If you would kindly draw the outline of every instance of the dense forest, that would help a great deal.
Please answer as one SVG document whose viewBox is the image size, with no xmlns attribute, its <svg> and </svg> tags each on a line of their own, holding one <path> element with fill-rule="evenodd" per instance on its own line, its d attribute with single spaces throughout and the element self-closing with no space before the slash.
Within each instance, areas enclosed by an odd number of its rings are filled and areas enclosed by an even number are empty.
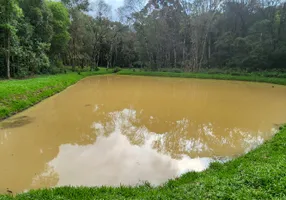
<svg viewBox="0 0 286 200">
<path fill-rule="evenodd" d="M 97 66 L 140 68 L 150 70 L 190 71 L 194 72 L 213 69 L 237 69 L 247 71 L 272 70 L 286 70 L 286 2 L 279 0 L 151 0 L 145 2 L 141 0 L 125 0 L 124 5 L 117 10 L 115 20 L 111 18 L 113 8 L 102 0 L 92 3 L 87 0 L 64 0 L 60 1 L 42 0 L 0 0 L 0 76 L 9 78 L 14 77 L 24 77 L 36 74 L 48 74 L 61 73 L 69 69 L 74 71 L 80 69 L 97 70 Z"/>
</svg>

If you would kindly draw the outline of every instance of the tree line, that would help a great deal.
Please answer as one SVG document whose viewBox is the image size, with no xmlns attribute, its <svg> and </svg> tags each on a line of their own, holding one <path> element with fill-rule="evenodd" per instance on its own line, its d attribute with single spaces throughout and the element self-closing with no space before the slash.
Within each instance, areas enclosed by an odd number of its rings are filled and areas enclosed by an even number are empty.
<svg viewBox="0 0 286 200">
<path fill-rule="evenodd" d="M 63 0 L 59 1 L 45 0 L 0 0 L 0 77 L 24 77 L 36 74 L 61 73 L 65 71 L 67 66 L 71 66 L 72 70 L 88 68 L 90 70 L 97 70 L 98 66 L 104 66 L 110 68 L 114 66 L 136 68 L 142 68 L 151 70 L 194 71 L 217 69 L 234 69 L 250 71 L 269 70 L 285 70 L 286 56 L 286 2 L 279 0 L 150 0 L 145 2 L 141 0 L 125 0 L 124 5 L 117 10 L 117 20 L 111 20 L 112 7 L 103 0 L 99 0 L 94 4 L 86 0 Z"/>
</svg>

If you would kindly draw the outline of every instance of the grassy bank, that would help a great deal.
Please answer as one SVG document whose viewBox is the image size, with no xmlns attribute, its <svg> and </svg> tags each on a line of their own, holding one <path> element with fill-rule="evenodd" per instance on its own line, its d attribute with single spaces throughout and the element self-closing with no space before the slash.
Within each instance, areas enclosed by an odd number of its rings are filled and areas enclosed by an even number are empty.
<svg viewBox="0 0 286 200">
<path fill-rule="evenodd" d="M 48 76 L 44 76 L 23 80 L 18 80 L 0 81 L 0 120 L 8 117 L 29 107 L 54 94 L 59 92 L 83 78 L 87 76 L 94 75 L 104 74 L 109 73 L 104 68 L 96 72 L 83 72 L 79 75 L 78 73 L 72 73 L 56 75 Z"/>
<path fill-rule="evenodd" d="M 199 173 L 188 173 L 175 180 L 171 180 L 162 186 L 158 187 L 153 187 L 148 184 L 136 187 L 123 187 L 115 188 L 107 187 L 93 188 L 81 187 L 77 188 L 73 187 L 64 187 L 51 189 L 31 191 L 27 193 L 17 195 L 14 197 L 10 196 L 0 195 L 0 200 L 13 199 L 43 199 L 47 200 L 62 199 L 168 199 L 286 199 L 286 141 L 286 127 L 283 127 L 275 137 L 258 148 L 245 155 L 224 164 L 217 163 L 213 163 L 210 168 L 203 172 Z M 74 83 L 84 77 L 92 74 L 87 73 L 82 75 L 72 74 L 43 77 L 28 80 L 18 81 L 8 81 L 0 82 L 0 91 L 6 91 L 5 95 L 0 94 L 0 103 L 3 98 L 6 103 L 4 108 L 9 108 L 7 116 L 13 113 L 10 110 L 18 111 L 14 100 L 17 98 L 26 102 L 20 110 L 25 108 L 57 92 Z M 122 70 L 117 74 L 126 75 L 160 76 L 173 77 L 219 79 L 266 82 L 270 83 L 286 85 L 286 79 L 276 78 L 269 78 L 257 76 L 237 76 L 218 74 L 169 73 L 159 72 L 134 72 L 131 70 Z M 94 74 L 103 74 L 107 72 L 103 70 Z M 35 94 L 28 93 L 32 90 Z"/>
<path fill-rule="evenodd" d="M 207 79 L 228 80 L 248 81 L 257 82 L 273 83 L 274 84 L 286 85 L 286 78 L 268 77 L 262 76 L 258 74 L 240 75 L 222 74 L 218 74 L 198 73 L 184 73 L 164 72 L 155 72 L 137 71 L 139 70 L 134 71 L 129 69 L 124 69 L 120 71 L 116 74 L 125 75 L 129 75 L 148 76 L 169 77 L 191 78 Z"/>
</svg>

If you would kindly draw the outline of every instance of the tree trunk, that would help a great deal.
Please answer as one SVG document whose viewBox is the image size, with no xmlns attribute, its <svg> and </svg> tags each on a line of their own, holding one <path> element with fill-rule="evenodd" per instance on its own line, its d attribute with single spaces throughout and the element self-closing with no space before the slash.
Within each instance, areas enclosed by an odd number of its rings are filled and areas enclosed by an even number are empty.
<svg viewBox="0 0 286 200">
<path fill-rule="evenodd" d="M 109 52 L 107 62 L 107 68 L 111 68 L 112 60 L 112 54 L 113 48 L 113 44 L 111 43 L 110 51 Z"/>
<path fill-rule="evenodd" d="M 186 48 L 185 50 L 186 46 L 186 40 L 184 37 L 183 48 L 183 62 L 185 62 L 186 58 L 185 53 L 186 55 Z"/>
<path fill-rule="evenodd" d="M 177 57 L 176 46 L 174 49 L 174 68 L 178 67 L 177 66 Z"/>
<path fill-rule="evenodd" d="M 152 65 L 152 61 L 151 54 L 150 54 L 148 42 L 147 37 L 144 37 L 145 44 L 147 52 L 148 57 L 150 64 L 151 65 Z"/>
<path fill-rule="evenodd" d="M 118 50 L 116 45 L 115 48 L 115 56 L 113 60 L 112 66 L 115 66 L 116 60 L 117 62 Z"/>
<path fill-rule="evenodd" d="M 100 50 L 97 54 L 97 59 L 96 64 L 97 68 L 99 66 L 100 54 Z"/>
<path fill-rule="evenodd" d="M 11 32 L 7 31 L 7 44 L 6 59 L 7 74 L 7 78 L 9 79 L 11 78 L 10 69 L 10 33 Z"/>
<path fill-rule="evenodd" d="M 75 59 L 76 55 L 75 57 L 76 52 L 75 43 L 75 39 L 73 39 L 73 49 L 72 62 L 72 70 L 74 73 L 75 69 Z"/>
<path fill-rule="evenodd" d="M 209 34 L 208 47 L 208 65 L 210 69 L 210 65 L 211 51 L 211 34 Z"/>
<path fill-rule="evenodd" d="M 97 65 L 96 67 L 97 64 L 97 60 L 96 62 L 98 52 L 97 54 L 96 50 L 96 44 L 94 44 L 93 47 L 92 63 L 91 67 L 91 70 L 92 72 L 95 68 L 96 70 Z"/>
<path fill-rule="evenodd" d="M 206 52 L 205 52 L 207 40 L 208 32 L 206 32 L 206 35 L 205 33 L 204 38 L 202 42 L 202 48 L 200 60 L 198 66 L 198 70 L 200 70 L 202 66 L 202 65 L 205 55 Z"/>
</svg>

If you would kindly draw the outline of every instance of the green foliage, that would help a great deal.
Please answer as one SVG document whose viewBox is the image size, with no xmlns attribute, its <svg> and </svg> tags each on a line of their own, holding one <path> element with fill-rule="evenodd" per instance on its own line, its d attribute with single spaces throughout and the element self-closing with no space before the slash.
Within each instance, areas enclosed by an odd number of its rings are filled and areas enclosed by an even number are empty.
<svg viewBox="0 0 286 200">
<path fill-rule="evenodd" d="M 160 71 L 163 72 L 168 72 L 181 73 L 183 72 L 183 70 L 179 68 L 161 68 Z"/>
<path fill-rule="evenodd" d="M 50 1 L 49 3 L 48 1 L 48 6 L 52 13 L 53 18 L 52 19 L 53 31 L 54 33 L 52 38 L 51 45 L 50 53 L 55 57 L 60 56 L 61 53 L 64 53 L 67 47 L 68 43 L 70 39 L 70 35 L 68 31 L 68 30 L 70 23 L 69 14 L 67 9 L 62 3 L 58 2 Z"/>
<path fill-rule="evenodd" d="M 69 15 L 66 8 L 60 2 L 40 1 L 29 0 L 23 1 L 15 1 L 1 0 L 0 9 L 6 12 L 0 12 L 0 20 L 7 23 L 0 24 L 0 45 L 4 47 L 0 49 L 0 55 L 7 55 L 5 51 L 9 50 L 10 64 L 10 72 L 12 77 L 24 77 L 36 74 L 41 74 L 54 73 L 54 71 L 60 72 L 61 69 L 54 70 L 55 65 L 51 65 L 62 60 L 63 53 L 65 53 L 66 48 L 69 38 L 68 27 L 70 23 Z M 7 65 L 7 61 L 1 59 L 0 64 L 0 76 L 5 76 L 8 70 L 3 70 L 2 66 Z M 7 42 L 8 38 L 10 42 L 9 47 Z"/>
<path fill-rule="evenodd" d="M 11 55 L 13 55 L 13 52 L 17 50 L 18 39 L 17 32 L 18 21 L 23 17 L 22 9 L 18 6 L 18 1 L 14 0 L 0 0 L 0 52 L 1 58 L 6 59 L 1 63 L 5 63 L 6 69 L 1 71 L 3 72 L 0 75 L 4 76 L 5 73 L 7 78 L 10 78 L 11 74 L 10 72 L 11 68 L 10 64 L 11 60 Z M 2 67 L 2 66 L 0 66 L 1 69 Z"/>
<path fill-rule="evenodd" d="M 122 69 L 120 67 L 116 67 L 113 69 L 113 73 L 117 73 L 121 71 Z"/>
<path fill-rule="evenodd" d="M 217 66 L 217 62 L 221 67 L 247 68 L 253 71 L 266 70 L 270 70 L 274 68 L 278 68 L 282 69 L 286 67 L 280 62 L 285 59 L 281 57 L 285 56 L 285 38 L 282 39 L 281 35 L 282 27 L 285 26 L 284 22 L 280 21 L 280 16 L 276 13 L 285 13 L 285 4 L 281 2 L 277 4 L 277 6 L 256 7 L 256 12 L 252 13 L 246 10 L 247 6 L 252 7 L 253 5 L 249 4 L 243 5 L 243 4 L 227 2 L 226 5 L 224 15 L 232 17 L 230 18 L 226 18 L 216 22 L 216 24 L 231 30 L 234 26 L 234 24 L 227 24 L 223 25 L 224 22 L 230 22 L 236 20 L 232 13 L 243 12 L 245 13 L 237 20 L 245 24 L 237 25 L 242 27 L 243 33 L 239 32 L 239 30 L 230 31 L 217 38 L 217 41 L 215 42 L 216 48 L 214 51 L 214 56 L 211 61 L 211 66 Z"/>
<path fill-rule="evenodd" d="M 86 11 L 88 10 L 89 2 L 88 0 L 61 0 L 61 2 L 63 2 L 68 8 L 72 9 L 76 9 Z"/>
<path fill-rule="evenodd" d="M 116 74 L 123 75 L 128 75 L 149 76 L 175 77 L 186 78 L 193 78 L 208 79 L 229 80 L 247 81 L 260 82 L 273 83 L 275 84 L 286 85 L 286 81 L 285 78 L 272 77 L 270 78 L 265 76 L 269 73 L 268 72 L 260 73 L 250 73 L 235 75 L 224 73 L 206 73 L 208 72 L 194 73 L 190 72 L 186 73 L 163 72 L 143 71 L 138 71 L 134 72 L 130 69 L 125 69 L 121 71 Z"/>
<path fill-rule="evenodd" d="M 11 62 L 11 77 L 21 77 L 35 74 L 59 72 L 63 69 L 53 69 L 58 65 L 55 63 L 62 61 L 64 65 L 70 65 L 75 72 L 75 66 L 91 66 L 91 70 L 95 70 L 99 66 L 133 68 L 147 69 L 147 71 L 182 72 L 196 72 L 220 69 L 227 71 L 234 71 L 232 75 L 241 75 L 240 71 L 252 72 L 257 71 L 270 71 L 274 69 L 285 70 L 286 54 L 286 3 L 279 0 L 274 3 L 248 1 L 244 2 L 234 2 L 229 0 L 209 6 L 203 1 L 180 0 L 176 1 L 170 0 L 150 1 L 146 4 L 140 4 L 140 1 L 126 0 L 123 7 L 118 9 L 127 23 L 115 22 L 109 19 L 110 6 L 103 1 L 97 1 L 96 6 L 90 5 L 89 0 L 65 0 L 57 1 L 45 0 L 41 1 L 29 0 L 22 1 L 12 0 L 0 0 L 0 56 L 7 59 L 0 59 L 0 76 L 4 77 L 8 69 L 7 58 L 9 57 Z M 88 13 L 89 6 L 93 7 L 94 13 Z M 137 9 L 131 8 L 133 4 Z M 129 27 L 125 25 L 131 23 Z"/>
</svg>

